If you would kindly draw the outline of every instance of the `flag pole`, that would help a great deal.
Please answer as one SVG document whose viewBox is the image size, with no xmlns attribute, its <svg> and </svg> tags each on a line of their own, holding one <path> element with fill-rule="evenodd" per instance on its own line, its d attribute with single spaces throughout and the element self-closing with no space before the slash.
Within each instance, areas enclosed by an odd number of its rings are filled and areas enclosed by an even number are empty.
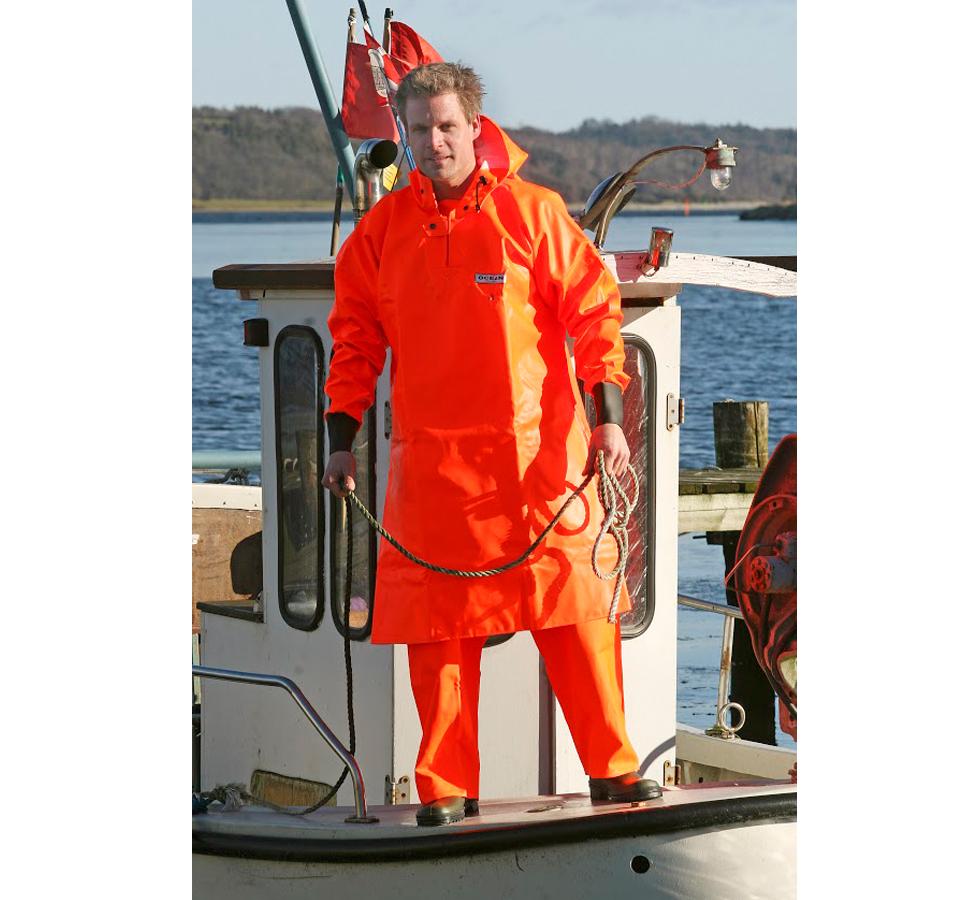
<svg viewBox="0 0 980 900">
<path fill-rule="evenodd" d="M 385 9 L 384 24 L 381 44 L 386 53 L 390 53 L 390 27 L 394 12 L 392 8 L 388 7 Z"/>
<path fill-rule="evenodd" d="M 389 108 L 393 117 L 403 149 L 405 159 L 408 163 L 410 171 L 416 169 L 414 158 L 408 143 L 403 125 L 398 114 L 391 88 L 381 57 L 386 54 L 383 45 L 380 49 L 372 48 L 367 51 L 378 67 L 385 82 Z M 362 16 L 365 35 L 374 39 L 365 0 L 358 0 Z"/>
<path fill-rule="evenodd" d="M 335 259 L 339 242 L 340 227 L 345 183 L 341 167 L 338 164 L 336 181 L 334 211 L 331 235 L 331 243 L 330 256 Z M 348 30 L 348 44 L 356 41 L 355 27 L 356 23 L 356 11 L 352 6 L 349 10 L 347 22 Z"/>
<path fill-rule="evenodd" d="M 339 167 L 352 202 L 354 202 L 354 156 L 348 135 L 344 129 L 335 98 L 317 46 L 311 31 L 302 0 L 285 0 L 314 86 L 325 123 L 336 153 Z"/>
</svg>

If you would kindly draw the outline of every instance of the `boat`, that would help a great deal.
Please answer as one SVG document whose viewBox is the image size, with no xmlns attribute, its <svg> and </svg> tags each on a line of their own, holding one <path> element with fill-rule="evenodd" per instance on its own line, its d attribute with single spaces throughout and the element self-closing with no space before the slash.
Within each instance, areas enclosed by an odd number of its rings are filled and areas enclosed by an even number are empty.
<svg viewBox="0 0 980 900">
<path fill-rule="evenodd" d="M 304 898 L 324 895 L 400 897 L 457 891 L 473 898 L 524 897 L 786 898 L 794 896 L 797 793 L 794 750 L 741 740 L 728 718 L 723 657 L 716 728 L 707 732 L 677 723 L 677 561 L 681 316 L 678 295 L 687 284 L 712 285 L 771 296 L 796 295 L 795 261 L 670 252 L 670 234 L 654 228 L 648 248 L 600 253 L 622 291 L 628 375 L 624 425 L 639 483 L 626 576 L 633 607 L 622 620 L 626 717 L 642 774 L 663 784 L 663 797 L 638 803 L 590 802 L 588 784 L 529 633 L 490 638 L 482 660 L 480 721 L 481 793 L 477 814 L 441 828 L 418 827 L 412 776 L 421 733 L 412 697 L 405 646 L 369 643 L 378 536 L 361 517 L 319 487 L 326 455 L 322 387 L 332 344 L 326 321 L 333 299 L 334 258 L 289 264 L 233 263 L 214 270 L 213 284 L 258 303 L 257 314 L 245 322 L 245 344 L 259 349 L 262 486 L 195 485 L 195 508 L 237 515 L 261 509 L 261 537 L 228 527 L 225 538 L 232 602 L 200 604 L 196 663 L 195 782 L 192 833 L 194 895 L 203 898 Z M 375 516 L 386 488 L 391 427 L 390 385 L 387 366 L 354 448 L 362 478 L 358 494 Z M 632 187 L 628 171 L 600 183 L 579 220 L 600 239 Z M 383 166 L 367 141 L 351 169 L 364 179 L 355 197 L 375 197 Z M 734 620 L 740 609 L 699 601 L 698 607 Z M 758 533 L 768 533 L 762 511 L 754 519 Z M 778 528 L 796 530 L 784 513 Z"/>
</svg>

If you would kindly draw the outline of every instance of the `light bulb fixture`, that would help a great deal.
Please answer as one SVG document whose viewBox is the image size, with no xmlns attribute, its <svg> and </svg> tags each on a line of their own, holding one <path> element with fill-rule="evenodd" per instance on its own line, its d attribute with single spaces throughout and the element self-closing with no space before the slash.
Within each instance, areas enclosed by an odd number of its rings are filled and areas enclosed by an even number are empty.
<svg viewBox="0 0 980 900">
<path fill-rule="evenodd" d="M 581 228 L 595 231 L 594 245 L 602 250 L 610 220 L 628 201 L 634 192 L 640 170 L 656 157 L 676 151 L 696 151 L 704 154 L 705 163 L 688 182 L 671 186 L 675 188 L 684 188 L 693 183 L 703 172 L 706 167 L 709 171 L 712 186 L 719 191 L 727 189 L 732 182 L 732 169 L 736 166 L 735 155 L 738 148 L 729 146 L 719 138 L 709 148 L 692 145 L 680 145 L 656 149 L 644 155 L 625 172 L 607 178 L 596 187 L 582 212 L 577 218 Z M 656 265 L 648 258 L 647 264 Z M 666 264 L 663 259 L 659 265 Z"/>
<path fill-rule="evenodd" d="M 726 166 L 719 168 L 711 169 L 709 175 L 712 186 L 719 191 L 725 191 L 730 185 L 732 180 L 731 167 Z"/>
<path fill-rule="evenodd" d="M 736 166 L 735 155 L 738 148 L 726 145 L 719 137 L 713 145 L 704 149 L 706 157 L 706 166 L 709 171 L 711 184 L 717 191 L 723 191 L 730 186 L 732 179 L 732 169 Z"/>
</svg>

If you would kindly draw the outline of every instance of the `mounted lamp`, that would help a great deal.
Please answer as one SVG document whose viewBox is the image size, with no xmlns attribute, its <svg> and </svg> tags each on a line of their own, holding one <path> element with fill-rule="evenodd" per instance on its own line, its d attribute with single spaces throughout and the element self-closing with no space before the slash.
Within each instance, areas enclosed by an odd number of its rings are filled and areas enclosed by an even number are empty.
<svg viewBox="0 0 980 900">
<path fill-rule="evenodd" d="M 736 166 L 735 153 L 738 148 L 726 146 L 719 137 L 713 146 L 705 149 L 706 165 L 710 173 L 711 185 L 721 192 L 730 186 L 732 178 L 732 169 Z"/>
<path fill-rule="evenodd" d="M 595 231 L 594 242 L 597 248 L 602 249 L 611 220 L 629 201 L 636 192 L 635 184 L 644 183 L 637 179 L 639 172 L 654 158 L 674 151 L 696 151 L 704 154 L 704 161 L 693 177 L 686 182 L 668 187 L 682 188 L 694 183 L 707 167 L 712 186 L 719 191 L 727 189 L 731 183 L 737 148 L 728 146 L 719 137 L 714 144 L 708 147 L 699 147 L 695 145 L 678 145 L 655 150 L 643 156 L 626 171 L 609 177 L 600 182 L 593 191 L 578 219 L 581 228 Z"/>
</svg>

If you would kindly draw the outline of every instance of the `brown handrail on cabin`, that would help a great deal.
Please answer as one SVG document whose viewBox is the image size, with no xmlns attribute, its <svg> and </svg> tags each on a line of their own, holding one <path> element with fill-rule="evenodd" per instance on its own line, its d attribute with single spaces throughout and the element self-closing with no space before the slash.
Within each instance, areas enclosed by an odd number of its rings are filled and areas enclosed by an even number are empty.
<svg viewBox="0 0 980 900">
<path fill-rule="evenodd" d="M 791 256 L 733 256 L 732 258 L 771 266 L 795 272 L 797 271 L 797 257 L 793 255 Z"/>
</svg>

